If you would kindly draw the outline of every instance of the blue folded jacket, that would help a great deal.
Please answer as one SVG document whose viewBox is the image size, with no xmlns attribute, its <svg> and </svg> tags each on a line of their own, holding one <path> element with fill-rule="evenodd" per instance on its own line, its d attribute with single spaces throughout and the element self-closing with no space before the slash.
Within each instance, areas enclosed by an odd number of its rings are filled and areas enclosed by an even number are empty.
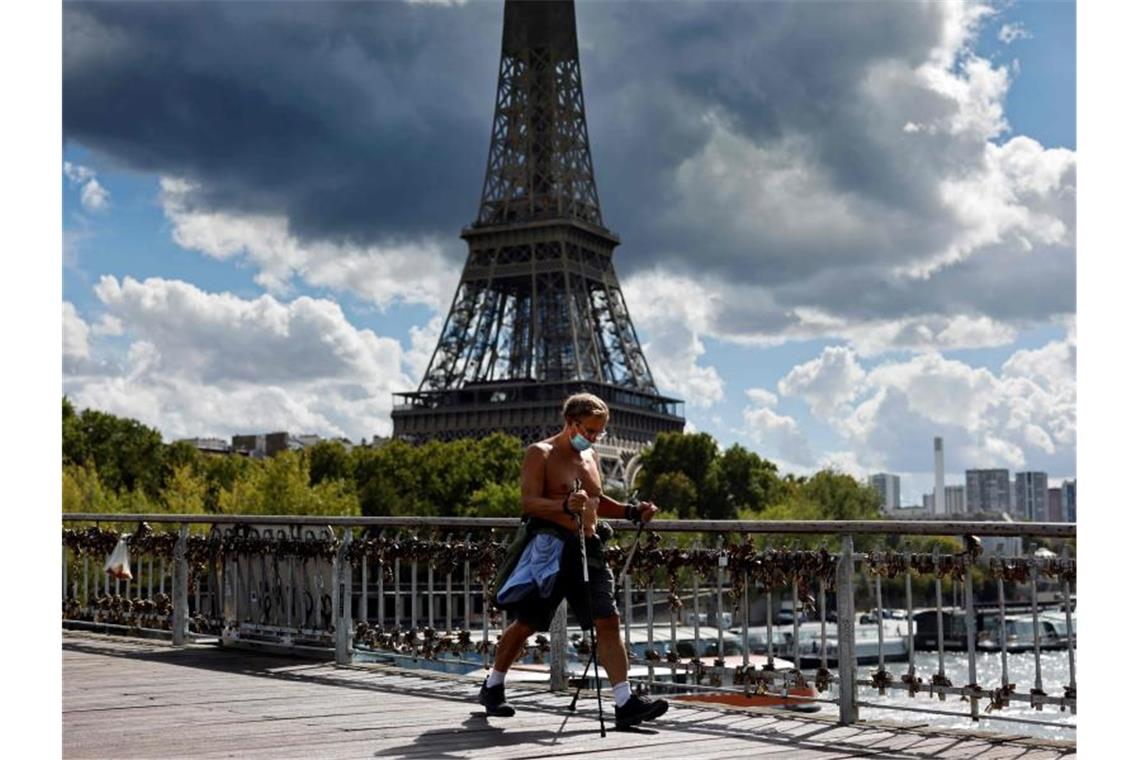
<svg viewBox="0 0 1140 760">
<path fill-rule="evenodd" d="M 498 604 L 509 604 L 519 601 L 537 589 L 542 598 L 550 597 L 560 568 L 560 561 L 564 543 L 562 538 L 544 533 L 536 534 L 523 551 L 515 569 L 500 590 L 497 598 Z"/>
</svg>

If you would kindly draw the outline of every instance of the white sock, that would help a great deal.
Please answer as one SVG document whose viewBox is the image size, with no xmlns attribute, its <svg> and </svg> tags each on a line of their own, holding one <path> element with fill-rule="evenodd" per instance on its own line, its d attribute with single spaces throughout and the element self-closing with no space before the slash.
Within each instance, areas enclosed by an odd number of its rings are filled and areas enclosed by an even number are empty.
<svg viewBox="0 0 1140 760">
<path fill-rule="evenodd" d="M 493 668 L 489 676 L 488 676 L 486 684 L 489 688 L 497 686 L 504 683 L 506 675 L 506 672 L 501 672 Z"/>
<path fill-rule="evenodd" d="M 628 681 L 624 681 L 613 686 L 613 694 L 616 705 L 619 707 L 623 706 L 631 697 L 631 691 Z"/>
</svg>

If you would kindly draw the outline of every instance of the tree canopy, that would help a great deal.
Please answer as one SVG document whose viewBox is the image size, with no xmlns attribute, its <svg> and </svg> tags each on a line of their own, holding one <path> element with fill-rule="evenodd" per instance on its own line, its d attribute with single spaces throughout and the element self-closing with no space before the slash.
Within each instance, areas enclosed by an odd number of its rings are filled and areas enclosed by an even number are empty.
<svg viewBox="0 0 1140 760">
<path fill-rule="evenodd" d="M 705 433 L 667 433 L 661 435 L 641 456 L 636 486 L 661 507 L 680 519 L 713 519 L 828 520 L 875 519 L 881 516 L 878 493 L 872 488 L 847 474 L 825 469 L 809 477 L 788 474 L 782 478 L 774 463 L 736 443 L 721 453 L 712 437 Z"/>
<path fill-rule="evenodd" d="M 520 470 L 524 452 L 521 440 L 499 432 L 483 438 L 413 445 L 399 440 L 349 449 L 335 439 L 261 460 L 237 454 L 202 453 L 188 442 L 164 443 L 158 431 L 132 420 L 89 409 L 78 411 L 65 396 L 62 405 L 63 510 L 70 512 L 123 513 L 389 515 L 460 516 L 512 516 L 520 513 Z M 665 433 L 641 454 L 636 486 L 642 497 L 654 500 L 670 517 L 702 519 L 867 519 L 879 516 L 877 492 L 846 474 L 826 469 L 811 476 L 781 475 L 774 463 L 736 443 L 723 451 L 708 433 Z"/>
</svg>

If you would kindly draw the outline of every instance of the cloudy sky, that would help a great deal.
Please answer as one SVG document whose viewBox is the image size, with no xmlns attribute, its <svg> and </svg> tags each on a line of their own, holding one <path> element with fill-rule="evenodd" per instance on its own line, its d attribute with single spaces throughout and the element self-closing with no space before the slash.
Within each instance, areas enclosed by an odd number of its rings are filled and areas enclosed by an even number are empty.
<svg viewBox="0 0 1140 760">
<path fill-rule="evenodd" d="M 1074 475 L 1076 438 L 1075 206 L 1076 202 L 1074 4 L 903 2 L 819 3 L 579 2 L 578 27 L 591 145 L 605 224 L 623 238 L 614 262 L 660 391 L 683 398 L 690 427 L 752 448 L 792 472 L 832 465 L 860 476 L 884 470 L 902 475 L 904 502 L 917 502 L 932 485 L 932 437 L 945 438 L 948 483 L 962 483 L 967 466 L 1045 470 L 1055 482 Z M 502 22 L 500 2 L 146 4 L 84 2 L 63 7 L 63 391 L 78 404 L 140 419 L 172 438 L 278 430 L 359 438 L 390 433 L 391 392 L 415 388 L 435 342 L 467 251 L 457 232 L 475 219 L 489 142 Z"/>
</svg>

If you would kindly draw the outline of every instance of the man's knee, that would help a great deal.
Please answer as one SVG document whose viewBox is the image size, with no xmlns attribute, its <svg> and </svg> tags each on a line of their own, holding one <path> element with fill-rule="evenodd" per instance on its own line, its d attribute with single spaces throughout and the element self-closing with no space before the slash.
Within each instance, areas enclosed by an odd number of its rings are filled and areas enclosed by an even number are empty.
<svg viewBox="0 0 1140 760">
<path fill-rule="evenodd" d="M 535 629 L 530 625 L 521 619 L 517 619 L 508 628 L 508 632 L 512 631 L 524 639 L 535 633 Z"/>
<path fill-rule="evenodd" d="M 599 632 L 613 632 L 615 633 L 619 631 L 619 618 L 617 614 L 612 615 L 604 618 L 595 619 L 595 624 Z"/>
</svg>

